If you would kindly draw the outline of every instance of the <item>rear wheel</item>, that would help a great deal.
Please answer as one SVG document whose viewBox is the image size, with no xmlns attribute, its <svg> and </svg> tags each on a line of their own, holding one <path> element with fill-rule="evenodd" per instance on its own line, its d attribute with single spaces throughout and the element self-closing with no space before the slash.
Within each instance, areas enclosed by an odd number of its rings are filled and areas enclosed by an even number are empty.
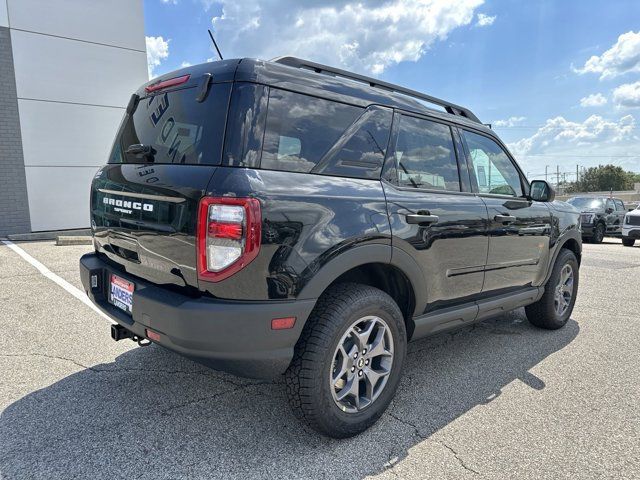
<svg viewBox="0 0 640 480">
<path fill-rule="evenodd" d="M 605 225 L 602 223 L 598 223 L 595 227 L 592 238 L 592 243 L 600 244 L 603 240 L 605 235 Z"/>
<path fill-rule="evenodd" d="M 543 296 L 535 303 L 525 307 L 527 318 L 535 326 L 546 329 L 557 329 L 563 327 L 570 317 L 575 304 L 579 280 L 579 266 L 575 255 L 571 250 L 561 249 L 555 264 L 550 278 L 546 286 Z"/>
<path fill-rule="evenodd" d="M 623 237 L 622 240 L 622 244 L 625 246 L 629 247 L 633 247 L 635 242 L 635 239 L 626 237 Z"/>
<path fill-rule="evenodd" d="M 340 284 L 332 287 L 322 296 L 308 321 L 296 346 L 293 360 L 285 375 L 287 392 L 294 414 L 305 423 L 322 434 L 336 438 L 345 438 L 358 434 L 373 425 L 386 409 L 396 392 L 406 354 L 406 331 L 403 317 L 397 305 L 389 295 L 373 287 L 355 284 Z"/>
</svg>

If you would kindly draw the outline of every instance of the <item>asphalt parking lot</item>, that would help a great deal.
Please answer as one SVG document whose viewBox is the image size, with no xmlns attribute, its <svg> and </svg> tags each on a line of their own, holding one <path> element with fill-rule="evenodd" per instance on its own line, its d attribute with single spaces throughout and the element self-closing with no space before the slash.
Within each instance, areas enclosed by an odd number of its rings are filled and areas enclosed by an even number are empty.
<svg viewBox="0 0 640 480">
<path fill-rule="evenodd" d="M 0 244 L 0 478 L 113 478 L 422 478 L 640 478 L 640 246 L 625 249 L 618 240 L 608 240 L 602 245 L 585 244 L 578 300 L 571 320 L 564 329 L 554 332 L 538 330 L 528 324 L 521 309 L 462 330 L 410 344 L 407 366 L 397 397 L 386 414 L 373 428 L 354 439 L 335 441 L 304 430 L 289 411 L 282 384 L 243 379 L 207 369 L 157 346 L 139 348 L 131 341 L 112 342 L 107 321 L 6 246 Z M 77 258 L 92 247 L 55 247 L 52 242 L 30 242 L 17 245 L 57 275 L 80 289 Z"/>
</svg>

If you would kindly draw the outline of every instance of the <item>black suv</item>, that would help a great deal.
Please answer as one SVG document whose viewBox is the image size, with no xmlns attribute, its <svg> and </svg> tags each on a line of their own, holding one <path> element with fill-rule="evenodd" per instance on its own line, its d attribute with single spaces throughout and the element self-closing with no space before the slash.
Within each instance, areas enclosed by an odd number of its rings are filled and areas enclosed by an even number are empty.
<svg viewBox="0 0 640 480">
<path fill-rule="evenodd" d="M 91 189 L 91 223 L 96 252 L 80 258 L 81 280 L 90 299 L 117 322 L 112 328 L 112 338 L 151 341 L 216 368 L 246 376 L 266 378 L 284 375 L 292 409 L 300 419 L 327 436 L 346 437 L 362 432 L 381 416 L 397 390 L 407 350 L 407 342 L 524 306 L 531 324 L 553 330 L 566 324 L 576 299 L 581 251 L 579 212 L 566 203 L 554 202 L 554 192 L 545 181 L 529 182 L 499 138 L 467 109 L 399 86 L 287 56 L 268 62 L 251 59 L 227 60 L 190 67 L 158 78 L 142 87 L 130 100 L 107 164 L 96 173 Z"/>
<path fill-rule="evenodd" d="M 604 196 L 573 196 L 566 201 L 582 212 L 580 218 L 583 240 L 593 243 L 602 243 L 605 236 L 611 236 L 620 237 L 622 233 L 622 227 L 625 215 L 627 211 L 624 204 L 620 199 Z"/>
</svg>

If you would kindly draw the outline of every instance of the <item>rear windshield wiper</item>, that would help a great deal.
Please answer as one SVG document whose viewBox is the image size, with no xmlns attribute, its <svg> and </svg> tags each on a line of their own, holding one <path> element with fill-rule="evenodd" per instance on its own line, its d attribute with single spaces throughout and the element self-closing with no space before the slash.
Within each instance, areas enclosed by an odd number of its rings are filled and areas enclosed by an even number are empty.
<svg viewBox="0 0 640 480">
<path fill-rule="evenodd" d="M 131 144 L 124 153 L 128 155 L 132 155 L 137 158 L 143 157 L 147 162 L 154 162 L 155 156 L 157 152 L 153 147 L 149 145 L 139 144 Z"/>
</svg>

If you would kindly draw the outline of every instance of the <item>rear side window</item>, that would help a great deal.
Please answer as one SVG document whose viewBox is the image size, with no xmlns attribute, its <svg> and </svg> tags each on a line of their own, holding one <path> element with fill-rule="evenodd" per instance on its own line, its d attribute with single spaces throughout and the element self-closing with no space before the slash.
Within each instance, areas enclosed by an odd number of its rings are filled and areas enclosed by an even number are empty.
<svg viewBox="0 0 640 480">
<path fill-rule="evenodd" d="M 213 84 L 204 102 L 196 102 L 197 88 L 188 88 L 165 92 L 140 99 L 133 114 L 125 116 L 111 153 L 109 163 L 204 164 L 219 164 L 230 88 L 229 84 Z"/>
<path fill-rule="evenodd" d="M 618 199 L 614 200 L 616 207 L 617 210 L 620 211 L 625 211 L 625 208 L 623 202 L 620 200 L 616 200 Z"/>
<path fill-rule="evenodd" d="M 362 113 L 362 108 L 291 92 L 271 88 L 270 92 L 261 164 L 261 168 L 297 172 L 310 172 Z"/>
<path fill-rule="evenodd" d="M 398 175 L 398 181 L 400 185 L 418 188 L 457 191 L 461 191 L 457 160 L 450 127 L 446 125 L 414 117 L 402 115 L 400 118 L 398 134 L 395 149 L 395 158 Z"/>
<path fill-rule="evenodd" d="M 392 117 L 392 110 L 384 107 L 372 106 L 367 108 L 357 120 L 352 124 L 312 170 L 312 172 L 339 176 L 376 179 L 380 177 L 390 133 Z"/>
</svg>

